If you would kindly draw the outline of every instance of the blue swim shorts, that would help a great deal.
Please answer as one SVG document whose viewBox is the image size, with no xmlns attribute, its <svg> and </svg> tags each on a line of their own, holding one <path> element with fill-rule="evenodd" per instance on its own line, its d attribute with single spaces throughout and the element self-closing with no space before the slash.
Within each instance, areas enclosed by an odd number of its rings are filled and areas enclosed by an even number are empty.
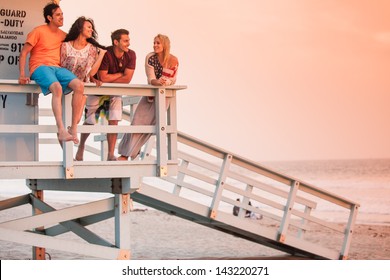
<svg viewBox="0 0 390 280">
<path fill-rule="evenodd" d="M 53 66 L 39 66 L 33 73 L 30 78 L 35 81 L 39 85 L 41 89 L 43 94 L 46 95 L 50 93 L 49 87 L 50 87 L 52 83 L 57 82 L 61 83 L 62 89 L 64 94 L 68 94 L 73 90 L 68 87 L 68 85 L 73 79 L 77 78 L 72 72 L 65 68 Z"/>
</svg>

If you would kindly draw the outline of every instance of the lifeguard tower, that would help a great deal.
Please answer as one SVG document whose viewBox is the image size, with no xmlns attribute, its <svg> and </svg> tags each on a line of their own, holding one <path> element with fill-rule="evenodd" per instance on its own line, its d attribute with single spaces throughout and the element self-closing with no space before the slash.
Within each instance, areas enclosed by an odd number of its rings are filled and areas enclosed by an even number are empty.
<svg viewBox="0 0 390 280">
<path fill-rule="evenodd" d="M 130 232 L 131 203 L 134 201 L 214 229 L 295 255 L 319 259 L 347 259 L 359 204 L 269 168 L 213 145 L 179 132 L 177 128 L 176 97 L 186 86 L 176 86 L 161 88 L 145 85 L 106 84 L 99 88 L 92 84 L 85 84 L 85 94 L 104 95 L 122 95 L 124 99 L 124 121 L 130 121 L 133 107 L 141 96 L 155 97 L 157 124 L 149 126 L 133 126 L 129 125 L 111 126 L 78 126 L 79 133 L 93 133 L 98 146 L 85 149 L 100 156 L 97 160 L 73 161 L 75 146 L 69 141 L 63 146 L 61 160 L 44 161 L 39 158 L 40 149 L 47 149 L 48 145 L 58 145 L 55 136 L 57 130 L 54 124 L 46 124 L 42 119 L 51 117 L 50 109 L 40 108 L 38 100 L 40 89 L 36 84 L 22 85 L 17 84 L 17 66 L 3 63 L 11 56 L 16 56 L 17 51 L 11 52 L 19 43 L 8 43 L 8 52 L 1 63 L 0 101 L 0 179 L 24 179 L 31 194 L 0 200 L 0 211 L 31 203 L 32 212 L 30 216 L 0 222 L 0 240 L 33 246 L 33 259 L 45 259 L 45 248 L 49 248 L 104 259 L 131 259 Z M 105 162 L 105 133 L 151 133 L 156 135 L 144 148 L 139 160 L 124 162 Z M 108 193 L 111 197 L 60 209 L 56 209 L 44 201 L 44 191 L 52 191 Z M 87 226 L 114 217 L 115 227 L 115 242 L 109 242 L 90 230 Z M 339 210 L 344 221 L 336 224 L 328 221 L 315 210 L 329 204 Z M 334 236 L 337 246 L 333 247 L 313 241 L 312 234 L 319 230 L 325 230 Z M 63 99 L 64 123 L 69 126 L 71 117 L 70 95 Z M 71 232 L 81 238 L 82 242 L 57 238 L 65 232 Z M 245 218 L 246 211 L 262 217 L 260 221 Z M 166 98 L 170 98 L 170 109 L 165 111 Z M 233 206 L 238 208 L 237 217 L 232 212 Z M 155 178 L 152 183 L 142 178 Z"/>
<path fill-rule="evenodd" d="M 39 134 L 55 134 L 57 130 L 55 125 L 41 125 L 38 121 L 38 103 L 30 104 L 18 103 L 19 108 L 11 108 L 16 112 L 23 111 L 25 106 L 33 106 L 32 114 L 24 120 L 18 115 L 18 124 L 0 124 L 2 152 L 10 148 L 9 141 L 13 144 L 15 153 L 2 153 L 0 167 L 2 179 L 25 179 L 33 194 L 0 202 L 0 210 L 28 203 L 32 203 L 35 216 L 11 222 L 2 223 L 1 237 L 10 241 L 43 245 L 48 242 L 47 234 L 55 236 L 70 230 L 95 245 L 68 244 L 64 241 L 56 242 L 55 248 L 61 250 L 73 248 L 73 252 L 106 258 L 130 258 L 129 246 L 130 206 L 130 194 L 140 187 L 142 177 L 158 177 L 175 176 L 178 171 L 176 113 L 176 91 L 186 88 L 182 86 L 173 86 L 169 88 L 160 88 L 144 85 L 107 84 L 97 89 L 94 84 L 86 85 L 85 94 L 123 95 L 126 102 L 131 102 L 134 96 L 149 96 L 155 98 L 158 115 L 155 126 L 79 126 L 80 133 L 135 133 L 153 133 L 156 137 L 155 151 L 150 160 L 127 161 L 129 162 L 89 161 L 77 162 L 73 160 L 74 150 L 74 143 L 67 142 L 63 147 L 63 159 L 59 161 L 40 161 L 38 157 L 40 145 L 55 143 L 55 139 L 43 139 L 38 137 Z M 95 192 L 112 193 L 113 198 L 57 211 L 43 202 L 44 190 Z M 116 245 L 108 244 L 86 229 L 85 226 L 115 216 Z M 16 80 L 0 80 L 1 92 L 7 92 L 7 97 L 14 95 L 36 100 L 40 90 L 37 85 L 18 85 Z M 71 118 L 71 96 L 65 96 L 64 101 L 65 123 L 69 125 Z M 54 224 L 61 225 L 46 229 L 32 225 Z M 167 114 L 165 109 L 166 97 L 172 100 Z M 28 153 L 19 153 L 19 147 L 29 146 Z M 41 115 L 50 115 L 50 110 L 41 110 Z M 102 143 L 101 158 L 106 158 Z M 31 144 L 31 135 L 36 137 Z M 33 124 L 24 123 L 31 119 Z M 81 218 L 81 224 L 74 221 Z M 34 233 L 30 232 L 31 227 L 35 228 Z M 39 252 L 35 257 L 44 256 Z M 97 139 L 105 138 L 97 135 Z M 40 232 L 45 234 L 34 234 Z M 23 158 L 27 154 L 28 158 Z"/>
</svg>

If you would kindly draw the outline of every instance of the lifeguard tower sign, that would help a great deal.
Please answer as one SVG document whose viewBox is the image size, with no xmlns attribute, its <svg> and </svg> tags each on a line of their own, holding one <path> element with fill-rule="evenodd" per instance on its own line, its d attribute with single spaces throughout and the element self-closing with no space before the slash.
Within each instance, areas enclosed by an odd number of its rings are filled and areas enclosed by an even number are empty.
<svg viewBox="0 0 390 280">
<path fill-rule="evenodd" d="M 35 1 L 15 0 L 10 1 L 2 1 L 0 5 L 0 79 L 11 80 L 17 80 L 19 76 L 19 55 L 28 34 L 33 28 L 41 24 L 45 24 L 43 16 L 43 8 L 47 2 L 42 0 Z M 38 108 L 35 102 L 31 102 L 31 96 L 24 94 L 12 94 L 5 92 L 0 92 L 0 123 L 9 125 L 18 124 L 37 124 L 38 120 Z M 0 134 L 0 161 L 27 160 L 35 160 L 37 156 L 37 149 L 38 137 L 33 134 Z M 25 73 L 29 73 L 27 68 Z M 26 68 L 29 67 L 27 62 Z"/>
</svg>

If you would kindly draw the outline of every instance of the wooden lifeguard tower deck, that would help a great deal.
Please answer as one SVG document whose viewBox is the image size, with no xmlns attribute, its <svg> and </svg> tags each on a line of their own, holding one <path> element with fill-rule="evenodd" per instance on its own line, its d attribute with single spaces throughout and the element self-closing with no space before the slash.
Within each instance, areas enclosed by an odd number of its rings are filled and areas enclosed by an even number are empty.
<svg viewBox="0 0 390 280">
<path fill-rule="evenodd" d="M 39 144 L 56 143 L 39 136 L 47 133 L 56 134 L 56 126 L 39 124 L 37 119 L 48 111 L 40 111 L 35 101 L 40 89 L 34 84 L 22 86 L 11 80 L 0 80 L 0 93 L 26 95 L 27 103 L 37 107 L 33 124 L 0 124 L 0 135 L 35 135 L 37 140 L 32 153 L 36 158 L 27 161 L 3 158 L 0 162 L 0 179 L 26 179 L 26 184 L 31 190 L 31 194 L 0 201 L 0 211 L 26 204 L 32 204 L 32 216 L 0 223 L 0 239 L 34 246 L 33 258 L 44 258 L 44 247 L 105 259 L 131 259 L 130 232 L 131 201 L 135 201 L 154 208 L 227 233 L 292 254 L 319 259 L 347 259 L 359 204 L 286 175 L 177 131 L 176 118 L 176 93 L 185 86 L 176 86 L 165 88 L 141 85 L 106 84 L 97 89 L 94 85 L 86 85 L 86 94 L 107 95 L 122 95 L 127 105 L 136 104 L 139 96 L 150 96 L 155 98 L 157 120 L 154 126 L 79 126 L 79 132 L 100 134 L 94 138 L 102 143 L 101 149 L 90 149 L 104 158 L 104 133 L 152 133 L 156 136 L 146 145 L 139 160 L 126 162 L 90 161 L 77 162 L 73 160 L 74 143 L 66 143 L 63 148 L 63 160 L 55 162 L 41 161 L 37 158 Z M 113 197 L 58 210 L 45 203 L 43 197 L 45 190 L 94 192 L 111 193 Z M 86 226 L 115 217 L 115 244 L 110 243 L 89 230 Z M 311 239 L 312 228 L 329 231 L 339 242 L 338 248 L 331 248 L 326 244 L 318 244 Z M 334 206 L 346 220 L 342 223 L 335 224 L 318 215 L 316 210 L 325 204 Z M 56 238 L 66 232 L 72 232 L 88 242 L 77 242 Z M 70 95 L 64 99 L 64 124 L 70 124 Z M 247 209 L 262 220 L 244 218 Z M 165 110 L 166 97 L 171 99 L 169 111 Z M 130 120 L 132 110 L 125 110 L 125 119 Z M 232 210 L 234 206 L 239 208 L 238 216 L 233 216 Z M 143 178 L 155 178 L 152 182 Z"/>
</svg>

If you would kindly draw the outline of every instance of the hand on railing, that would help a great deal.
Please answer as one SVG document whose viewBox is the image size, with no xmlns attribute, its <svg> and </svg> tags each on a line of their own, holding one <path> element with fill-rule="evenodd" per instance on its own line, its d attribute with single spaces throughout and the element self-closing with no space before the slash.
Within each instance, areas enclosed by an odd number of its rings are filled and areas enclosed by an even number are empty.
<svg viewBox="0 0 390 280">
<path fill-rule="evenodd" d="M 18 80 L 19 84 L 28 84 L 30 83 L 30 79 L 29 77 L 21 76 L 20 76 Z"/>
</svg>

